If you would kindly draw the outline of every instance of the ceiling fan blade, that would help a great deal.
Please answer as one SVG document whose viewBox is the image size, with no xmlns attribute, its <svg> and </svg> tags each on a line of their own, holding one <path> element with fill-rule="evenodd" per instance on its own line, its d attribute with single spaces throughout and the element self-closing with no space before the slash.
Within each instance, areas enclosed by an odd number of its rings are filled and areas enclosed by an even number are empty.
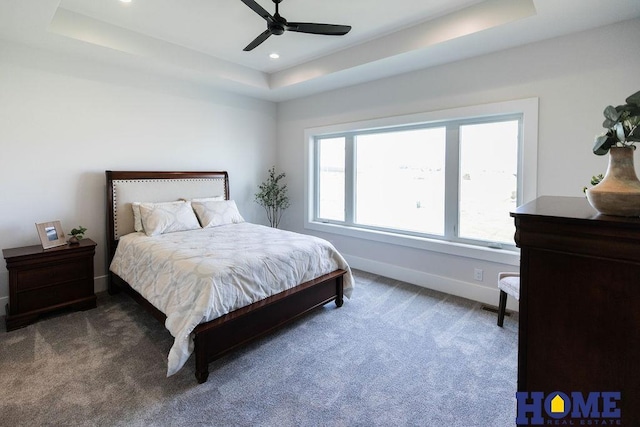
<svg viewBox="0 0 640 427">
<path fill-rule="evenodd" d="M 251 51 L 262 43 L 268 38 L 271 36 L 271 32 L 267 29 L 257 37 L 248 45 L 242 50 L 247 51 Z"/>
<path fill-rule="evenodd" d="M 273 22 L 274 21 L 274 17 L 261 6 L 253 0 L 240 0 L 246 5 L 263 18 L 269 22 Z"/>
<path fill-rule="evenodd" d="M 311 23 L 291 22 L 286 23 L 286 29 L 290 31 L 313 34 L 328 35 L 345 35 L 351 30 L 351 26 L 330 24 Z"/>
</svg>

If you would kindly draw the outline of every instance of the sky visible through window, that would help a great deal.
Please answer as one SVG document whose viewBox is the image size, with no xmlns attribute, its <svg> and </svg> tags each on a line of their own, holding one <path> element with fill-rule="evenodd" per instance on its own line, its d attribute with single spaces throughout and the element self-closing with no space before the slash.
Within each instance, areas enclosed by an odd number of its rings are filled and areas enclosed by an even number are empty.
<svg viewBox="0 0 640 427">
<path fill-rule="evenodd" d="M 514 222 L 509 213 L 516 208 L 517 198 L 518 140 L 519 124 L 517 120 L 460 126 L 459 226 L 458 237 L 512 244 L 515 230 Z"/>
<path fill-rule="evenodd" d="M 356 223 L 360 224 L 440 235 L 444 235 L 444 192 L 445 188 L 444 175 L 445 168 L 446 128 L 441 127 L 375 134 L 359 135 L 356 141 Z"/>
</svg>

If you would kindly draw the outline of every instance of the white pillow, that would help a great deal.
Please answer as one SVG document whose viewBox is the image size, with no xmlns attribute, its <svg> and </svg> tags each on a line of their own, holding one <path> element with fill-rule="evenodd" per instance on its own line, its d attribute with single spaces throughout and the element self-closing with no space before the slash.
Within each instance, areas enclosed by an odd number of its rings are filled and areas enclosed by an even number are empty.
<svg viewBox="0 0 640 427">
<path fill-rule="evenodd" d="M 231 200 L 221 200 L 219 201 L 212 200 L 204 202 L 193 200 L 191 204 L 203 229 L 228 224 L 245 222 L 243 218 L 238 211 L 235 201 Z"/>
<path fill-rule="evenodd" d="M 153 236 L 166 233 L 196 229 L 201 228 L 192 208 L 190 202 L 180 201 L 175 202 L 153 203 L 139 203 L 142 225 L 147 236 Z"/>
<path fill-rule="evenodd" d="M 142 223 L 140 209 L 140 202 L 132 202 L 132 206 L 134 221 L 134 228 L 136 232 L 144 231 L 144 229 Z"/>
</svg>

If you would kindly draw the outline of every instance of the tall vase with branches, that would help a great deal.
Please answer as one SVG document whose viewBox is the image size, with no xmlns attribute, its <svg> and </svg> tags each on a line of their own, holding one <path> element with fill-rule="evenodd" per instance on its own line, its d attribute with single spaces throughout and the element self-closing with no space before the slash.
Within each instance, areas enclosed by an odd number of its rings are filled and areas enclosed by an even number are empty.
<svg viewBox="0 0 640 427">
<path fill-rule="evenodd" d="M 640 216 L 640 181 L 637 176 L 634 165 L 634 156 L 635 144 L 640 142 L 640 90 L 626 98 L 625 103 L 616 107 L 607 106 L 604 111 L 605 120 L 603 124 L 606 131 L 596 137 L 593 149 L 594 154 L 599 155 L 609 154 L 609 161 L 606 173 L 601 180 L 596 176 L 591 182 L 598 185 L 585 190 L 589 202 L 600 214 L 636 217 Z"/>
<path fill-rule="evenodd" d="M 272 166 L 269 170 L 269 175 L 268 179 L 259 185 L 259 192 L 255 194 L 255 201 L 265 209 L 269 223 L 271 227 L 278 228 L 284 210 L 290 206 L 289 199 L 287 195 L 287 185 L 280 182 L 287 176 L 284 172 L 276 175 L 275 166 Z"/>
</svg>

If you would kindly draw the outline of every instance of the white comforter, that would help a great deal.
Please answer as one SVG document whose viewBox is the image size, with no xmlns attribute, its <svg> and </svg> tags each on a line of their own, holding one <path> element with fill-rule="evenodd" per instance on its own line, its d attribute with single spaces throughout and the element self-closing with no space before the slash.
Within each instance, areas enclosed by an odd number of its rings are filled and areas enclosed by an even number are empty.
<svg viewBox="0 0 640 427">
<path fill-rule="evenodd" d="M 165 325 L 175 339 L 169 354 L 167 376 L 174 374 L 183 366 L 193 350 L 192 330 L 198 325 L 337 269 L 347 270 L 344 282 L 345 296 L 349 298 L 353 285 L 353 279 L 346 261 L 329 242 L 319 238 L 248 223 L 239 223 L 212 228 L 170 233 L 148 238 L 142 231 L 121 237 L 110 269 L 124 280 L 167 316 Z"/>
</svg>

